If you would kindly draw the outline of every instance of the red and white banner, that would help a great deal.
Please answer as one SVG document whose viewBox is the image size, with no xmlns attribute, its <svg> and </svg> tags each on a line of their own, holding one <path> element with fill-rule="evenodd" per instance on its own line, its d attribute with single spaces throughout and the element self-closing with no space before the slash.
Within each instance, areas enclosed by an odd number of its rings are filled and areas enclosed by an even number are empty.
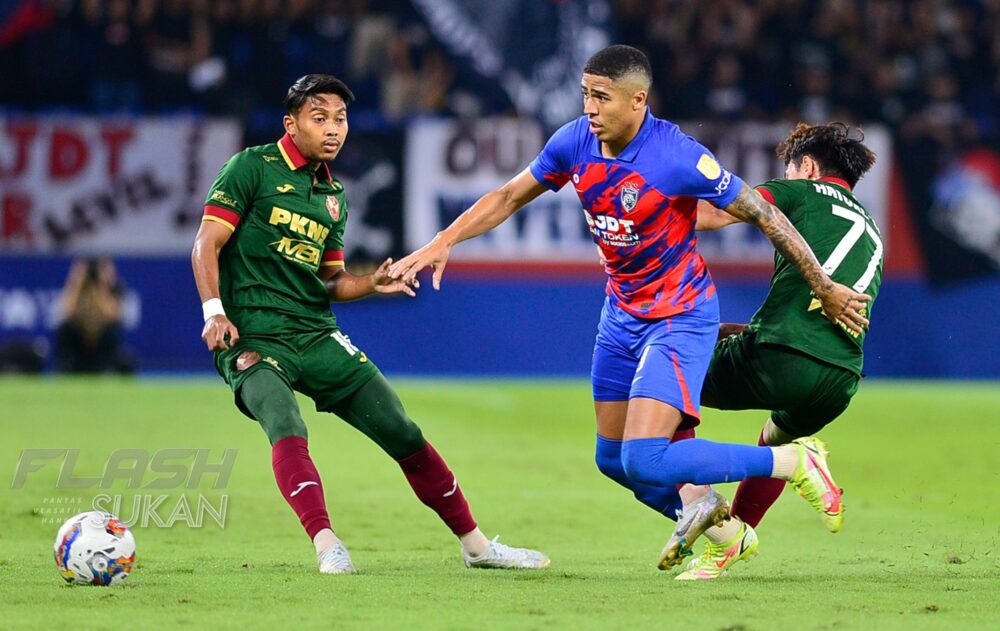
<svg viewBox="0 0 1000 631">
<path fill-rule="evenodd" d="M 533 120 L 505 118 L 466 122 L 442 120 L 417 121 L 408 129 L 406 159 L 405 221 L 407 246 L 412 249 L 423 245 L 485 193 L 500 186 L 527 166 L 548 139 Z M 462 244 L 453 250 L 452 260 L 505 263 L 575 263 L 595 265 L 596 254 L 578 199 L 572 187 L 566 186 L 558 194 L 546 193 L 490 233 Z M 791 125 L 747 123 L 731 125 L 680 124 L 682 128 L 715 152 L 721 163 L 752 185 L 783 176 L 784 166 L 775 156 L 775 148 L 791 129 Z M 699 234 L 699 249 L 712 265 L 761 271 L 773 264 L 773 250 L 764 236 L 753 226 L 737 224 L 715 233 Z M 856 192 L 879 224 L 884 242 L 888 243 L 889 174 L 891 170 L 892 151 L 890 134 L 883 127 L 865 127 L 865 143 L 879 156 L 875 167 L 861 182 Z"/>
<path fill-rule="evenodd" d="M 407 248 L 414 249 L 426 243 L 484 194 L 502 185 L 526 167 L 542 148 L 546 139 L 540 124 L 532 119 L 497 118 L 472 121 L 437 120 L 419 120 L 408 128 L 404 163 L 406 171 L 404 199 Z M 578 199 L 572 187 L 567 186 L 555 194 L 549 192 L 536 199 L 506 222 L 485 235 L 464 243 L 453 251 L 452 260 L 483 261 L 528 261 L 539 262 L 596 260 L 596 255 Z"/>
<path fill-rule="evenodd" d="M 223 163 L 240 148 L 241 130 L 236 121 L 187 118 L 106 119 L 75 117 L 0 118 L 0 254 L 111 254 L 157 255 L 189 253 L 206 193 Z"/>
</svg>

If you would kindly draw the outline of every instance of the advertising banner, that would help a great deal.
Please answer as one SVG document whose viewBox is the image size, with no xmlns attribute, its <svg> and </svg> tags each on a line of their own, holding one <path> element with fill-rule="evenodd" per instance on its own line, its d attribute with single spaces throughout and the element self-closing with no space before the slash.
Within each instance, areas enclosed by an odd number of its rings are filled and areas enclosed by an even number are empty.
<svg viewBox="0 0 1000 631">
<path fill-rule="evenodd" d="M 152 255 L 188 253 L 200 218 L 205 194 L 224 162 L 240 149 L 241 129 L 235 121 L 192 118 L 156 118 L 120 119 L 42 117 L 36 118 L 0 118 L 0 254 L 117 254 Z"/>
<path fill-rule="evenodd" d="M 408 130 L 406 157 L 406 240 L 409 248 L 420 247 L 467 209 L 481 195 L 501 185 L 527 166 L 547 140 L 539 124 L 527 119 L 499 118 L 475 121 L 427 120 L 415 122 Z M 462 244 L 452 254 L 453 260 L 523 263 L 593 263 L 597 257 L 578 199 L 572 187 L 566 186 L 556 194 L 545 193 L 507 222 L 486 235 Z M 775 147 L 789 133 L 789 124 L 741 124 L 719 125 L 685 123 L 680 126 L 716 153 L 721 163 L 752 185 L 783 176 L 784 166 L 774 155 Z M 698 247 L 711 264 L 762 269 L 772 264 L 773 248 L 756 228 L 746 225 L 734 225 L 715 233 L 701 233 Z M 891 247 L 887 217 L 892 151 L 890 135 L 884 128 L 875 126 L 865 129 L 867 145 L 880 156 L 874 169 L 861 182 L 856 192 L 880 226 L 888 251 Z"/>
</svg>

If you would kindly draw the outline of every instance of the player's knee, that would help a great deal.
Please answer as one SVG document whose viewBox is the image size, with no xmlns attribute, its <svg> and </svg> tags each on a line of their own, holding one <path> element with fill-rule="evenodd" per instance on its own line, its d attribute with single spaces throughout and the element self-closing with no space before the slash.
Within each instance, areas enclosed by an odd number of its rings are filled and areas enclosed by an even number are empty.
<svg viewBox="0 0 1000 631">
<path fill-rule="evenodd" d="M 239 391 L 240 401 L 253 418 L 257 420 L 272 444 L 289 436 L 298 436 L 307 438 L 307 430 L 291 389 L 283 379 L 271 369 L 259 370 L 247 377 Z"/>
<path fill-rule="evenodd" d="M 411 420 L 406 417 L 406 422 L 400 423 L 394 433 L 393 440 L 394 446 L 393 451 L 405 456 L 413 454 L 423 449 L 426 443 L 425 439 L 419 426 Z"/>
<path fill-rule="evenodd" d="M 296 410 L 292 413 L 282 414 L 275 418 L 258 420 L 272 445 L 280 440 L 292 436 L 298 436 L 304 438 L 308 438 L 308 433 L 306 425 Z"/>
<path fill-rule="evenodd" d="M 644 439 L 625 440 L 622 445 L 622 464 L 626 475 L 631 482 L 657 486 L 669 486 L 673 483 L 669 478 L 669 469 L 665 466 L 667 448 L 669 444 L 669 439 L 648 438 Z"/>
<path fill-rule="evenodd" d="M 420 451 L 425 447 L 426 441 L 419 426 L 407 415 L 401 404 L 388 407 L 375 422 L 366 425 L 361 429 L 380 445 L 394 459 L 404 458 Z"/>
</svg>

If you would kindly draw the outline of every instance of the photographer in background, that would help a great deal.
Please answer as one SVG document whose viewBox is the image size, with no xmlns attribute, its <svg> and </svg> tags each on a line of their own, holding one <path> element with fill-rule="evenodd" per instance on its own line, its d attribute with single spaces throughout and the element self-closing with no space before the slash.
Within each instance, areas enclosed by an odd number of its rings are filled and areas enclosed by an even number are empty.
<svg viewBox="0 0 1000 631">
<path fill-rule="evenodd" d="M 108 257 L 77 259 L 72 265 L 61 296 L 62 322 L 56 331 L 56 371 L 70 373 L 131 373 L 135 367 L 126 357 L 121 346 L 122 299 L 125 287 L 118 278 L 114 264 Z"/>
</svg>

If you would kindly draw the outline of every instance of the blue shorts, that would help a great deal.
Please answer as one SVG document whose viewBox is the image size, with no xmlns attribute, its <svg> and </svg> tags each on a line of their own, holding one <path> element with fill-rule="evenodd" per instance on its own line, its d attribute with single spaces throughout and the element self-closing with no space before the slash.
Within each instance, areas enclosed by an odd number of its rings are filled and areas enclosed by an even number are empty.
<svg viewBox="0 0 1000 631">
<path fill-rule="evenodd" d="M 638 397 L 656 399 L 681 411 L 685 417 L 681 427 L 693 427 L 700 422 L 700 397 L 703 384 L 718 335 L 719 325 L 718 297 L 714 296 L 690 311 L 665 318 L 648 320 L 635 317 L 622 309 L 613 297 L 606 298 L 600 319 L 593 357 L 591 377 L 594 401 L 623 401 Z"/>
</svg>

